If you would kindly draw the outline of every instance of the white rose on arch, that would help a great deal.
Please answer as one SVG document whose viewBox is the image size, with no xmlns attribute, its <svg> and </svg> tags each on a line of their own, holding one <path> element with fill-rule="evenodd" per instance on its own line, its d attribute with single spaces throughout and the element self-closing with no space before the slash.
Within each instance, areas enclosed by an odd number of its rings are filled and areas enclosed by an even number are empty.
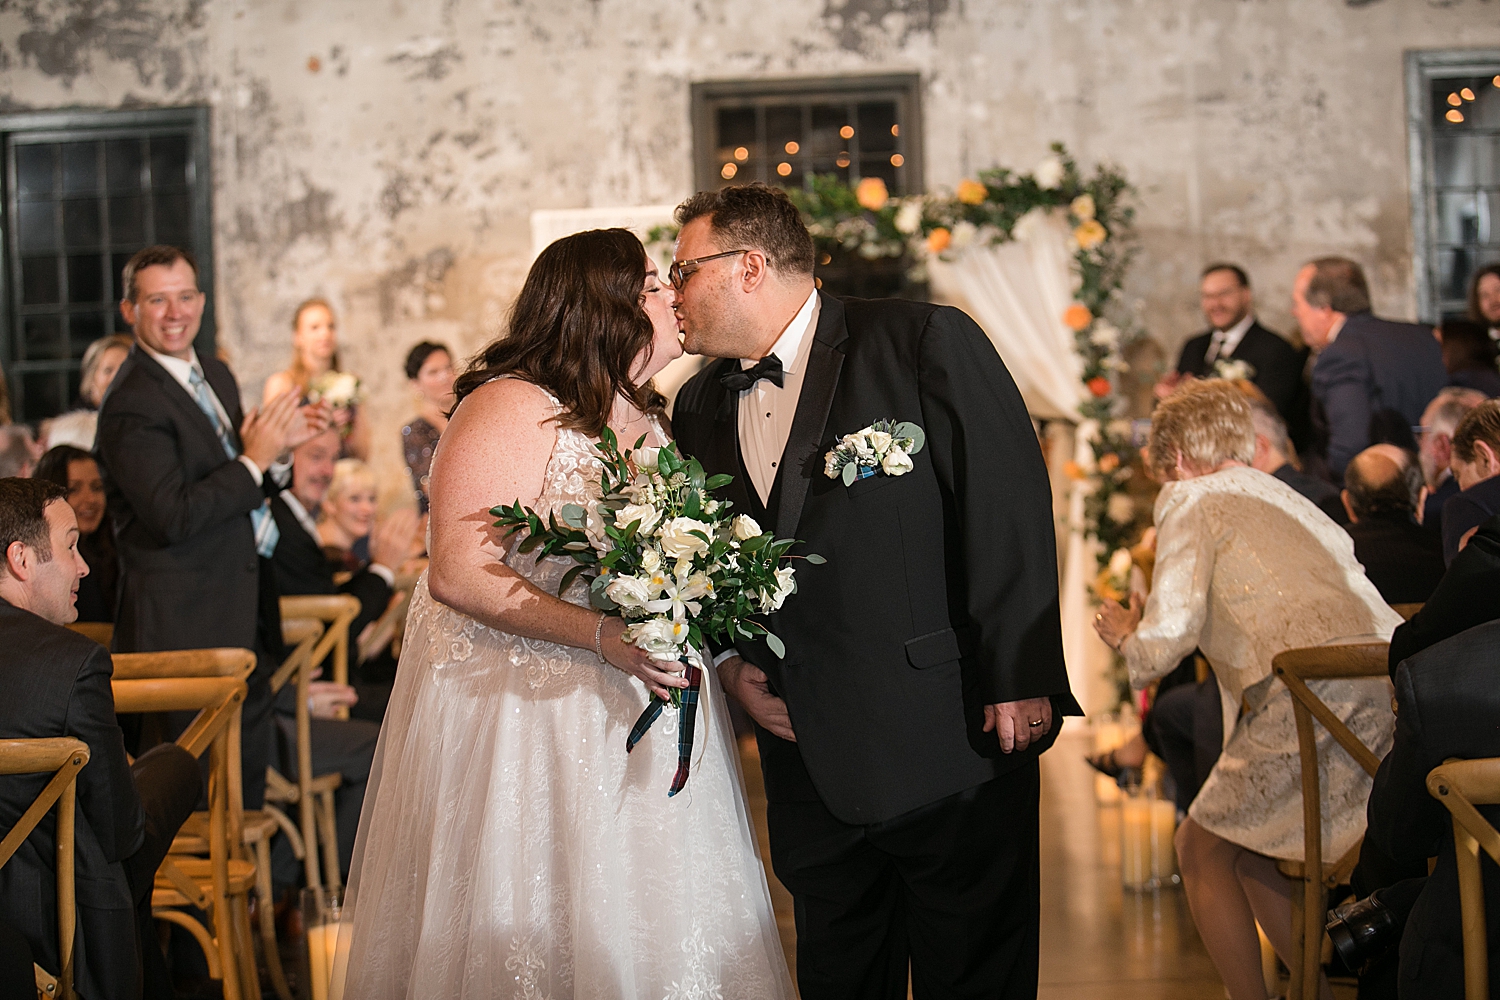
<svg viewBox="0 0 1500 1000">
<path fill-rule="evenodd" d="M 1054 190 L 1060 187 L 1065 173 L 1065 168 L 1060 158 L 1054 155 L 1043 160 L 1034 171 L 1034 177 L 1039 187 L 1044 190 Z"/>
</svg>

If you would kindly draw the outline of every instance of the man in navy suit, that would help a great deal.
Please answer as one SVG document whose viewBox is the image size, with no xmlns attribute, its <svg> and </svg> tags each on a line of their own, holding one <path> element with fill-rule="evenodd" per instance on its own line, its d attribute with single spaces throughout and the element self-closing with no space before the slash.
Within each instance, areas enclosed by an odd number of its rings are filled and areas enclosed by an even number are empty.
<svg viewBox="0 0 1500 1000">
<path fill-rule="evenodd" d="M 1293 287 L 1293 312 L 1307 343 L 1318 353 L 1313 372 L 1315 447 L 1326 459 L 1328 471 L 1335 482 L 1341 482 L 1346 463 L 1371 444 L 1383 441 L 1417 450 L 1411 428 L 1418 425 L 1424 409 L 1448 381 L 1441 350 L 1429 327 L 1380 319 L 1372 314 L 1366 277 L 1358 264 L 1342 257 L 1324 257 L 1305 265 L 1298 273 Z"/>
<path fill-rule="evenodd" d="M 1307 421 L 1308 400 L 1303 374 L 1308 353 L 1306 349 L 1299 350 L 1272 331 L 1260 325 L 1253 311 L 1253 297 L 1247 272 L 1233 263 L 1213 263 L 1202 272 L 1199 301 L 1211 328 L 1185 342 L 1176 368 L 1179 374 L 1201 378 L 1215 375 L 1219 362 L 1242 361 L 1252 369 L 1250 380 L 1267 396 L 1297 441 Z"/>
</svg>

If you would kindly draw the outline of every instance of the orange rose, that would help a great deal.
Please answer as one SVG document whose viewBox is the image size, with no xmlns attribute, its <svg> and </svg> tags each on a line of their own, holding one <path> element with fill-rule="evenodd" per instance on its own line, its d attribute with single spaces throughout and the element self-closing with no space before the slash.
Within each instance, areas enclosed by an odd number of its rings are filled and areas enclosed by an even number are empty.
<svg viewBox="0 0 1500 1000">
<path fill-rule="evenodd" d="M 1089 250 L 1101 244 L 1107 236 L 1107 232 L 1104 226 L 1095 219 L 1088 219 L 1079 225 L 1074 231 L 1074 237 L 1082 250 Z"/>
<path fill-rule="evenodd" d="M 927 249 L 933 253 L 940 253 L 951 245 L 952 237 L 950 231 L 942 227 L 936 227 L 930 233 L 927 240 Z"/>
<path fill-rule="evenodd" d="M 1109 394 L 1111 390 L 1111 384 L 1109 380 L 1102 376 L 1096 376 L 1086 383 L 1088 390 L 1097 398 L 1101 398 Z"/>
<path fill-rule="evenodd" d="M 1080 332 L 1088 327 L 1093 319 L 1093 315 L 1087 307 L 1080 303 L 1075 302 L 1066 309 L 1063 315 L 1063 320 L 1068 327 L 1076 332 Z"/>
<path fill-rule="evenodd" d="M 863 208 L 872 211 L 878 211 L 886 206 L 889 200 L 889 194 L 885 182 L 880 177 L 866 177 L 860 181 L 856 188 L 856 199 Z"/>
<path fill-rule="evenodd" d="M 1081 466 L 1075 461 L 1070 460 L 1064 463 L 1063 470 L 1064 474 L 1070 479 L 1076 481 L 1081 481 L 1086 478 Z"/>
<path fill-rule="evenodd" d="M 958 184 L 956 191 L 956 198 L 962 203 L 969 205 L 978 205 L 983 203 L 987 196 L 987 188 L 982 182 L 966 179 Z"/>
<path fill-rule="evenodd" d="M 1101 472 L 1107 475 L 1116 470 L 1120 464 L 1120 459 L 1117 453 L 1107 453 L 1098 459 L 1098 467 Z"/>
</svg>

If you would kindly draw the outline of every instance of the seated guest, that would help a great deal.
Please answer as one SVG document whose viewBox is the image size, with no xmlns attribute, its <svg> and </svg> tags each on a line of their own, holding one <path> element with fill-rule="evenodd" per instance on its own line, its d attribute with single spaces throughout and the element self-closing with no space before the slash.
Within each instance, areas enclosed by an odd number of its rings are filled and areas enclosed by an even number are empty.
<svg viewBox="0 0 1500 1000">
<path fill-rule="evenodd" d="M 1346 467 L 1345 486 L 1341 496 L 1350 521 L 1346 528 L 1354 543 L 1355 556 L 1388 604 L 1425 603 L 1445 573 L 1440 540 L 1415 522 L 1415 511 L 1422 484 L 1419 468 L 1408 452 L 1389 444 L 1377 444 L 1358 454 Z"/>
<path fill-rule="evenodd" d="M 337 344 L 337 324 L 331 304 L 320 298 L 311 298 L 299 304 L 292 317 L 293 353 L 290 367 L 270 376 L 264 385 L 263 406 L 291 388 L 297 389 L 304 401 L 308 400 L 310 390 L 326 375 L 340 372 Z M 331 422 L 344 432 L 343 454 L 363 459 L 369 456 L 369 428 L 359 405 L 335 408 L 331 413 Z"/>
<path fill-rule="evenodd" d="M 33 475 L 36 461 L 36 453 L 34 440 L 30 431 L 25 425 L 12 424 L 0 428 L 0 478 L 29 478 Z"/>
<path fill-rule="evenodd" d="M 1450 469 L 1452 433 L 1465 414 L 1487 398 L 1476 390 L 1453 386 L 1444 388 L 1424 410 L 1418 435 L 1418 453 L 1426 489 L 1425 499 L 1419 507 L 1419 523 L 1441 538 L 1442 509 L 1448 499 L 1459 492 L 1460 488 Z"/>
<path fill-rule="evenodd" d="M 1279 335 L 1260 325 L 1253 311 L 1253 295 L 1247 273 L 1234 263 L 1214 263 L 1203 271 L 1200 284 L 1200 304 L 1211 329 L 1188 340 L 1183 346 L 1176 372 L 1200 378 L 1214 375 L 1220 362 L 1242 361 L 1253 371 L 1248 377 L 1267 398 L 1285 423 L 1304 421 L 1308 403 L 1303 375 L 1308 352 L 1294 347 Z"/>
<path fill-rule="evenodd" d="M 1252 467 L 1272 475 L 1312 502 L 1338 524 L 1347 523 L 1347 514 L 1339 496 L 1339 491 L 1328 482 L 1297 469 L 1288 458 L 1293 451 L 1285 423 L 1268 401 L 1258 393 L 1248 394 L 1256 437 Z"/>
<path fill-rule="evenodd" d="M 1500 339 L 1500 261 L 1480 268 L 1471 280 L 1468 298 L 1468 319 L 1486 327 L 1492 339 Z"/>
<path fill-rule="evenodd" d="M 1386 637 L 1399 620 L 1356 563 L 1348 535 L 1290 487 L 1250 467 L 1255 438 L 1249 404 L 1235 386 L 1214 380 L 1193 384 L 1160 404 L 1153 415 L 1149 452 L 1154 474 L 1165 483 L 1156 503 L 1157 550 L 1152 589 L 1142 609 L 1105 601 L 1095 619 L 1100 637 L 1124 656 L 1133 686 L 1139 689 L 1176 667 L 1195 647 L 1208 659 L 1220 684 L 1229 739 L 1178 831 L 1176 843 L 1186 894 L 1200 935 L 1232 997 L 1265 997 L 1256 925 L 1257 921 L 1284 960 L 1291 958 L 1293 883 L 1276 871 L 1277 859 L 1303 859 L 1300 766 L 1291 695 L 1272 675 L 1272 658 L 1281 651 L 1356 636 Z M 1370 780 L 1365 771 L 1329 741 L 1320 758 L 1330 808 L 1324 825 L 1326 855 L 1338 858 L 1360 839 Z M 1379 678 L 1311 682 L 1312 687 L 1340 720 L 1378 754 L 1388 748 L 1393 727 L 1387 681 Z"/>
<path fill-rule="evenodd" d="M 101 646 L 63 626 L 75 619 L 74 597 L 79 580 L 90 572 L 77 550 L 78 524 L 60 486 L 46 480 L 0 479 L 0 640 L 7 652 L 0 660 L 0 739 L 74 737 L 89 745 L 90 759 L 77 778 L 75 841 L 78 925 L 74 966 L 76 991 L 85 998 L 174 996 L 151 916 L 150 900 L 155 874 L 174 837 L 198 800 L 202 785 L 196 760 L 174 744 L 158 746 L 129 764 L 113 707 L 110 654 Z M 0 871 L 0 918 L 23 930 L 38 963 L 57 974 L 54 823 L 43 823 Z M 11 828 L 50 779 L 45 775 L 0 776 L 0 829 Z"/>
<path fill-rule="evenodd" d="M 1389 667 L 1393 676 L 1400 662 L 1433 645 L 1474 626 L 1500 618 L 1500 515 L 1483 523 L 1453 560 L 1442 580 L 1419 612 L 1395 630 L 1391 640 Z"/>
<path fill-rule="evenodd" d="M 1305 340 L 1317 354 L 1312 374 L 1315 434 L 1333 481 L 1341 483 L 1345 464 L 1368 445 L 1383 440 L 1416 450 L 1409 427 L 1417 424 L 1424 408 L 1449 381 L 1440 350 L 1429 327 L 1380 319 L 1372 314 L 1366 277 L 1358 264 L 1342 257 L 1326 257 L 1307 264 L 1298 272 L 1293 289 L 1293 311 Z M 1371 439 L 1372 426 L 1383 428 L 1383 437 Z"/>
<path fill-rule="evenodd" d="M 370 562 L 370 536 L 375 525 L 377 508 L 377 486 L 375 478 L 368 466 L 356 459 L 341 459 L 336 465 L 320 513 L 318 528 L 325 553 L 338 570 L 353 573 Z"/>
<path fill-rule="evenodd" d="M 81 362 L 79 408 L 46 422 L 45 442 L 48 449 L 61 445 L 69 445 L 85 451 L 91 451 L 95 443 L 98 409 L 116 373 L 128 355 L 133 343 L 132 338 L 123 334 L 113 334 L 94 341 L 86 349 Z"/>
<path fill-rule="evenodd" d="M 371 562 L 338 587 L 334 581 L 335 566 L 326 559 L 316 521 L 334 477 L 340 445 L 338 431 L 331 430 L 299 447 L 293 454 L 293 485 L 273 501 L 272 508 L 282 535 L 273 558 L 280 594 L 289 595 L 347 593 L 359 599 L 362 611 L 350 626 L 350 638 L 357 639 L 382 616 L 391 600 L 395 569 L 405 560 L 415 533 L 417 516 L 410 510 L 397 511 L 371 534 Z M 352 711 L 353 716 L 379 722 L 394 678 L 394 664 L 388 654 L 350 665 L 359 699 Z"/>
<path fill-rule="evenodd" d="M 1484 325 L 1466 320 L 1446 320 L 1439 329 L 1444 363 L 1449 375 L 1449 384 L 1474 389 L 1491 398 L 1500 396 L 1500 373 L 1496 366 L 1497 351 L 1495 342 Z"/>
<path fill-rule="evenodd" d="M 1427 774 L 1448 759 L 1500 757 L 1500 688 L 1495 683 L 1495 650 L 1500 644 L 1500 621 L 1493 621 L 1459 633 L 1403 661 L 1395 672 L 1397 723 L 1393 745 L 1380 766 L 1369 798 L 1367 839 L 1397 862 L 1423 870 L 1429 857 L 1437 862 L 1411 909 L 1400 941 L 1399 996 L 1459 1000 L 1464 997 L 1464 955 L 1453 828 L 1449 811 L 1427 792 Z M 1500 923 L 1492 915 L 1500 912 L 1500 872 L 1481 850 L 1485 908 L 1492 916 L 1487 923 L 1490 961 L 1500 954 Z M 1500 823 L 1500 806 L 1480 806 L 1480 810 L 1491 823 Z"/>
<path fill-rule="evenodd" d="M 423 341 L 411 349 L 406 359 L 405 372 L 418 398 L 419 413 L 416 419 L 402 427 L 403 455 L 417 496 L 419 514 L 426 516 L 429 507 L 428 475 L 437 443 L 448 422 L 448 414 L 454 405 L 454 372 L 451 354 L 444 345 Z"/>
<path fill-rule="evenodd" d="M 35 478 L 47 480 L 65 488 L 67 501 L 74 511 L 80 532 L 79 551 L 92 570 L 80 583 L 77 600 L 78 620 L 88 622 L 114 622 L 119 570 L 112 529 L 106 513 L 106 495 L 97 463 L 91 454 L 67 445 L 58 445 L 49 450 L 38 463 Z"/>
<path fill-rule="evenodd" d="M 1461 491 L 1446 501 L 1443 510 L 1443 548 L 1445 561 L 1450 565 L 1469 533 L 1500 511 L 1500 400 L 1490 400 L 1473 408 L 1459 423 L 1453 434 L 1450 467 Z"/>
</svg>

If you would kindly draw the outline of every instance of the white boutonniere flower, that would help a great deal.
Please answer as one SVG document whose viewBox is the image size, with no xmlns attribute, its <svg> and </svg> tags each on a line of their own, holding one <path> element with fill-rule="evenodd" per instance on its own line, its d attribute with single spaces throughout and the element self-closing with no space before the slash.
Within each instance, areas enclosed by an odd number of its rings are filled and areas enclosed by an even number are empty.
<svg viewBox="0 0 1500 1000">
<path fill-rule="evenodd" d="M 1213 377 L 1229 380 L 1252 380 L 1256 373 L 1255 367 L 1244 360 L 1229 358 L 1216 360 L 1214 364 Z"/>
<path fill-rule="evenodd" d="M 920 451 L 925 444 L 925 433 L 914 423 L 883 419 L 853 433 L 843 436 L 825 456 L 825 475 L 833 479 L 841 479 L 846 487 L 856 480 L 881 472 L 889 476 L 901 476 L 915 468 L 911 456 Z"/>
</svg>

